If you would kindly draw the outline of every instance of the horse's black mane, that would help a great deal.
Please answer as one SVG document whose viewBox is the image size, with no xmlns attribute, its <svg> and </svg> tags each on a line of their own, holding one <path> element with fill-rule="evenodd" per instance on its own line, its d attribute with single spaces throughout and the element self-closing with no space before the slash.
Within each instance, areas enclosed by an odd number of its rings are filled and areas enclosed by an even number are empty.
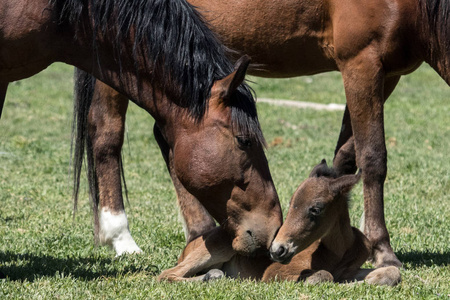
<svg viewBox="0 0 450 300">
<path fill-rule="evenodd" d="M 187 108 L 196 120 L 200 120 L 206 111 L 212 85 L 215 81 L 224 77 L 233 71 L 233 66 L 228 58 L 229 50 L 222 45 L 195 8 L 184 0 L 49 0 L 59 17 L 60 22 L 72 24 L 78 22 L 83 15 L 88 13 L 94 25 L 94 40 L 96 33 L 109 34 L 108 38 L 115 41 L 118 47 L 115 51 L 120 54 L 123 50 L 120 45 L 125 40 L 130 40 L 130 32 L 132 31 L 134 43 L 132 53 L 135 58 L 144 57 L 150 66 L 148 72 L 155 72 L 165 92 L 171 92 L 175 99 L 180 99 L 179 105 Z M 264 143 L 257 116 L 252 91 L 246 84 L 242 84 L 234 96 L 232 103 L 232 118 L 233 126 L 240 134 L 255 138 L 259 142 Z"/>
<path fill-rule="evenodd" d="M 444 59 L 447 68 L 450 67 L 450 0 L 418 0 L 421 6 L 422 16 L 428 23 L 428 27 L 425 33 L 430 36 L 430 40 L 434 40 L 434 44 L 430 43 L 431 59 L 437 59 L 436 53 L 440 53 Z"/>
</svg>

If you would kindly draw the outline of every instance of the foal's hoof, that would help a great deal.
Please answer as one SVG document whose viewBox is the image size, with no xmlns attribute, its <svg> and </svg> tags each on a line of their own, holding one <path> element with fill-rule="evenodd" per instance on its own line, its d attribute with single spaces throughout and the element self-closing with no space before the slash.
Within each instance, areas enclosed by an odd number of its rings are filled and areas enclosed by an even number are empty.
<svg viewBox="0 0 450 300">
<path fill-rule="evenodd" d="M 400 283 L 401 281 L 401 275 L 400 271 L 397 267 L 391 266 L 387 267 L 384 267 L 373 270 L 365 279 L 365 281 L 369 284 L 377 285 L 394 286 Z"/>
<path fill-rule="evenodd" d="M 334 277 L 333 276 L 330 272 L 324 270 L 320 270 L 314 273 L 310 276 L 306 278 L 305 283 L 309 284 L 313 284 L 313 285 L 322 283 L 327 282 L 332 282 L 334 281 Z"/>
<path fill-rule="evenodd" d="M 224 272 L 218 269 L 212 269 L 208 271 L 203 278 L 203 281 L 210 281 L 219 279 L 224 277 L 225 276 Z"/>
</svg>

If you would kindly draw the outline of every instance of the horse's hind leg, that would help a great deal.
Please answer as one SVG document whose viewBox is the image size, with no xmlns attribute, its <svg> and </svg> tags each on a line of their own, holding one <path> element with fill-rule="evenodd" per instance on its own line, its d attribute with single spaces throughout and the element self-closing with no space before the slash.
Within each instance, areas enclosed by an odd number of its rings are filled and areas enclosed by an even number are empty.
<svg viewBox="0 0 450 300">
<path fill-rule="evenodd" d="M 0 82 L 0 120 L 1 118 L 3 107 L 5 100 L 8 84 L 9 83 Z"/>
<path fill-rule="evenodd" d="M 173 170 L 173 161 L 171 158 L 172 153 L 170 148 L 163 136 L 157 125 L 155 123 L 154 130 L 155 138 L 161 150 L 164 159 L 173 182 L 177 196 L 177 199 L 184 225 L 186 243 L 188 243 L 199 236 L 211 230 L 216 226 L 214 220 L 199 201 L 191 194 L 187 191 L 179 181 Z"/>
<path fill-rule="evenodd" d="M 137 253 L 142 252 L 133 239 L 130 233 L 124 207 L 122 194 L 120 158 L 124 135 L 125 117 L 129 100 L 108 86 L 97 80 L 88 120 L 89 135 L 92 145 L 98 189 L 99 202 L 101 209 L 99 214 L 100 222 L 99 236 L 101 244 L 107 244 L 113 247 L 117 255 L 128 253 Z"/>
<path fill-rule="evenodd" d="M 363 173 L 365 224 L 364 231 L 372 245 L 372 253 L 376 266 L 401 265 L 390 245 L 389 235 L 385 224 L 383 196 L 384 183 L 387 171 L 387 153 L 385 144 L 383 106 L 385 99 L 383 89 L 385 79 L 382 66 L 374 50 L 368 47 L 356 56 L 340 63 L 341 72 L 343 76 L 348 108 L 350 113 L 356 152 L 356 161 Z"/>
</svg>

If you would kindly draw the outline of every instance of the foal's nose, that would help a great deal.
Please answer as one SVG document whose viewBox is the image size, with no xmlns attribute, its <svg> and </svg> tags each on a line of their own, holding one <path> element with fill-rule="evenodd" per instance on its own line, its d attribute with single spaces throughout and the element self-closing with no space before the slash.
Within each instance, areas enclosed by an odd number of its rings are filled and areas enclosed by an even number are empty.
<svg viewBox="0 0 450 300">
<path fill-rule="evenodd" d="M 283 246 L 281 245 L 273 254 L 273 256 L 277 258 L 278 260 L 284 258 L 287 253 L 287 249 Z"/>
<path fill-rule="evenodd" d="M 289 248 L 291 248 L 287 245 L 280 244 L 276 243 L 273 243 L 270 249 L 270 255 L 272 260 L 278 262 L 286 264 L 289 263 L 293 255 L 290 253 Z"/>
</svg>

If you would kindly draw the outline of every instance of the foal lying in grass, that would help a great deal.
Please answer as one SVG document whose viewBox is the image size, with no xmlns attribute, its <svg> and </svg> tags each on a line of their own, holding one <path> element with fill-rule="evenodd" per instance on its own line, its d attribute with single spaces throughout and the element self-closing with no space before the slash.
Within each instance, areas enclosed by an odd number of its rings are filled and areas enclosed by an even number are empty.
<svg viewBox="0 0 450 300">
<path fill-rule="evenodd" d="M 368 240 L 358 229 L 351 227 L 348 209 L 349 194 L 352 188 L 360 179 L 360 172 L 356 175 L 347 175 L 337 178 L 333 170 L 327 167 L 324 159 L 311 173 L 309 178 L 300 185 L 292 197 L 287 217 L 271 245 L 270 252 L 273 262 L 267 256 L 255 257 L 242 256 L 231 248 L 231 239 L 222 229 L 218 227 L 190 242 L 183 251 L 176 267 L 163 271 L 158 278 L 159 280 L 178 281 L 203 281 L 224 276 L 256 279 L 265 281 L 280 280 L 305 280 L 309 283 L 317 283 L 326 281 L 343 282 L 363 280 L 371 284 L 386 285 L 394 285 L 400 282 L 401 278 L 399 270 L 393 266 L 376 269 L 360 269 L 361 265 L 366 261 L 370 253 L 370 245 Z M 195 276 L 202 273 L 206 274 Z"/>
</svg>

